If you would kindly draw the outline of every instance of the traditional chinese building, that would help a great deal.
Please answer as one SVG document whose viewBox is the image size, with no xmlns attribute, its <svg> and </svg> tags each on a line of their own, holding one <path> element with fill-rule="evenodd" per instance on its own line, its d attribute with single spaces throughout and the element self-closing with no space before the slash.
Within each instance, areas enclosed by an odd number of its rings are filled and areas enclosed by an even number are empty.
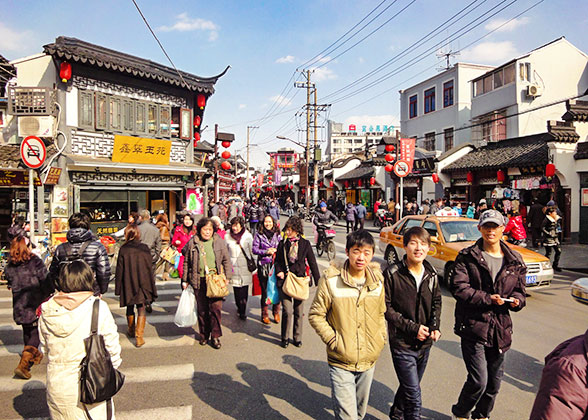
<svg viewBox="0 0 588 420">
<path fill-rule="evenodd" d="M 55 144 L 61 153 L 57 159 L 47 163 L 45 170 L 52 166 L 63 169 L 56 191 L 62 192 L 60 198 L 54 193 L 51 202 L 51 217 L 65 217 L 78 210 L 86 211 L 91 215 L 96 233 L 110 233 L 125 224 L 130 212 L 147 209 L 154 213 L 164 210 L 173 221 L 176 211 L 183 208 L 188 190 L 197 192 L 207 168 L 203 164 L 203 153 L 195 149 L 199 138 L 207 100 L 214 92 L 214 85 L 224 73 L 207 78 L 175 70 L 157 63 L 73 38 L 59 37 L 55 42 L 44 46 L 43 53 L 11 62 L 17 70 L 16 85 L 10 88 L 9 107 L 11 114 L 18 117 L 19 132 L 8 141 L 18 145 L 23 135 L 36 135 L 44 139 L 46 144 Z M 44 109 L 27 109 L 26 102 L 32 98 L 43 99 Z"/>
</svg>

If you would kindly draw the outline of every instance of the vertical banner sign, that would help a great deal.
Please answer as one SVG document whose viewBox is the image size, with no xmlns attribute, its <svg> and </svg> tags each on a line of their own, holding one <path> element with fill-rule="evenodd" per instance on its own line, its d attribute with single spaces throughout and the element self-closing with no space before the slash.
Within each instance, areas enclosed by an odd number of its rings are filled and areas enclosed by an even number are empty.
<svg viewBox="0 0 588 420">
<path fill-rule="evenodd" d="M 203 214 L 203 195 L 199 188 L 197 189 L 186 189 L 186 198 L 187 210 L 193 214 L 200 215 L 198 214 Z"/>
<path fill-rule="evenodd" d="M 264 178 L 263 174 L 258 174 L 257 179 L 257 186 L 260 187 L 263 185 Z"/>
<path fill-rule="evenodd" d="M 282 172 L 280 169 L 276 169 L 274 172 L 274 181 L 275 185 L 279 185 L 281 184 L 281 180 Z"/>
<path fill-rule="evenodd" d="M 400 160 L 404 161 L 408 164 L 409 168 L 409 174 L 412 170 L 414 161 L 415 149 L 415 138 L 400 138 Z"/>
</svg>

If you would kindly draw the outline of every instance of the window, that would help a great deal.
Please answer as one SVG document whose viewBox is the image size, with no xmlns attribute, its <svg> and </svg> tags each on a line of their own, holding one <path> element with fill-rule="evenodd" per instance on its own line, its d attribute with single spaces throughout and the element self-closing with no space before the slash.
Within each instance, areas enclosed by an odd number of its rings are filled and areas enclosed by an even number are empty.
<svg viewBox="0 0 588 420">
<path fill-rule="evenodd" d="M 135 108 L 136 112 L 135 121 L 135 129 L 137 133 L 147 133 L 146 118 L 146 104 L 142 102 L 137 102 Z"/>
<path fill-rule="evenodd" d="M 427 89 L 424 93 L 424 113 L 428 113 L 434 111 L 435 111 L 435 88 Z"/>
<path fill-rule="evenodd" d="M 491 74 L 489 75 L 484 77 L 483 79 L 484 93 L 485 93 L 489 92 L 493 90 L 493 75 Z"/>
<path fill-rule="evenodd" d="M 499 72 L 494 73 L 494 89 L 495 89 L 502 86 L 503 84 L 503 72 L 499 71 Z"/>
<path fill-rule="evenodd" d="M 426 133 L 425 135 L 424 146 L 425 150 L 430 151 L 434 151 L 435 149 L 435 132 L 430 132 L 432 133 Z"/>
<path fill-rule="evenodd" d="M 180 138 L 186 140 L 191 140 L 191 131 L 192 123 L 191 113 L 190 109 L 180 108 Z"/>
<path fill-rule="evenodd" d="M 94 99 L 93 92 L 78 90 L 78 126 L 84 128 L 94 128 Z"/>
<path fill-rule="evenodd" d="M 154 104 L 148 104 L 147 109 L 148 109 L 147 122 L 148 133 L 154 135 L 158 134 L 158 106 Z"/>
<path fill-rule="evenodd" d="M 95 129 L 108 129 L 108 97 L 104 94 L 100 93 L 96 93 L 95 96 Z"/>
<path fill-rule="evenodd" d="M 409 118 L 413 118 L 417 116 L 418 114 L 417 109 L 417 95 L 413 95 L 415 96 L 410 97 L 409 102 Z"/>
<path fill-rule="evenodd" d="M 122 131 L 131 133 L 134 132 L 135 114 L 134 101 L 130 100 L 122 100 Z"/>
<path fill-rule="evenodd" d="M 448 107 L 454 104 L 454 82 L 452 79 L 451 81 L 445 82 L 443 85 L 443 95 L 444 107 Z"/>
<path fill-rule="evenodd" d="M 445 147 L 444 151 L 447 151 L 453 148 L 453 144 L 454 132 L 453 128 L 449 128 L 444 130 L 444 141 Z"/>
<path fill-rule="evenodd" d="M 435 223 L 430 221 L 426 221 L 423 226 L 424 229 L 429 233 L 432 238 L 437 237 L 438 233 L 436 224 Z"/>
<path fill-rule="evenodd" d="M 333 151 L 333 153 L 340 153 L 341 149 L 337 148 L 334 148 Z"/>
<path fill-rule="evenodd" d="M 477 127 L 479 133 L 475 133 L 473 137 L 487 142 L 494 142 L 504 140 L 506 139 L 506 120 L 504 110 L 481 118 L 478 121 L 481 125 Z"/>
<path fill-rule="evenodd" d="M 159 133 L 161 137 L 170 137 L 171 113 L 171 106 L 160 105 L 159 108 L 160 112 L 159 117 Z"/>
<path fill-rule="evenodd" d="M 109 99 L 109 130 L 120 131 L 121 129 L 121 98 L 111 96 Z"/>
<path fill-rule="evenodd" d="M 521 81 L 531 81 L 531 67 L 530 63 L 519 63 L 519 76 Z"/>
<path fill-rule="evenodd" d="M 399 233 L 403 235 L 406 231 L 412 227 L 417 226 L 421 226 L 422 220 L 418 219 L 408 219 L 407 221 L 402 228 L 401 232 Z"/>
<path fill-rule="evenodd" d="M 514 63 L 504 68 L 504 85 L 506 85 L 515 81 L 515 65 Z"/>
<path fill-rule="evenodd" d="M 335 139 L 333 140 L 333 144 L 337 144 L 341 142 L 339 141 L 341 140 Z"/>
<path fill-rule="evenodd" d="M 474 86 L 474 97 L 475 97 L 514 82 L 516 75 L 516 68 L 514 62 L 506 67 L 498 69 L 492 73 L 486 75 L 482 78 L 478 79 L 473 82 Z M 521 80 L 524 80 L 523 77 L 528 77 L 528 75 L 523 75 L 521 72 Z"/>
<path fill-rule="evenodd" d="M 474 97 L 480 95 L 484 93 L 483 84 L 483 79 L 480 79 L 474 82 Z"/>
</svg>

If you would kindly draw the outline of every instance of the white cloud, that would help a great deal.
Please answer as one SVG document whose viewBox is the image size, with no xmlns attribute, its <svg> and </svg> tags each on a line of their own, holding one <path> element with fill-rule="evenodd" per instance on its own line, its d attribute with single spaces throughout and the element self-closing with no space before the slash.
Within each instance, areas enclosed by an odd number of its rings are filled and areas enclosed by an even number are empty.
<svg viewBox="0 0 588 420">
<path fill-rule="evenodd" d="M 293 63 L 295 58 L 295 57 L 291 55 L 289 55 L 282 57 L 279 58 L 274 62 L 282 64 L 283 63 Z"/>
<path fill-rule="evenodd" d="M 378 124 L 383 131 L 383 126 L 387 125 L 390 130 L 393 125 L 394 130 L 400 128 L 399 118 L 396 116 L 388 114 L 390 115 L 360 115 L 350 116 L 344 120 L 343 127 L 345 131 L 348 127 L 348 126 L 353 124 L 356 125 L 357 131 L 362 132 L 362 126 L 365 125 L 368 131 L 371 125 L 375 131 Z"/>
<path fill-rule="evenodd" d="M 238 109 L 241 110 L 246 108 L 248 106 L 245 104 L 239 104 Z"/>
<path fill-rule="evenodd" d="M 212 21 L 199 18 L 190 18 L 187 13 L 184 12 L 176 16 L 177 20 L 174 24 L 170 26 L 164 25 L 159 27 L 158 30 L 165 32 L 177 31 L 181 32 L 194 31 L 203 31 L 208 32 L 210 41 L 215 41 L 218 37 L 218 31 L 219 27 Z"/>
<path fill-rule="evenodd" d="M 33 37 L 33 33 L 31 31 L 27 30 L 20 32 L 13 30 L 1 22 L 0 23 L 0 51 L 16 51 L 20 52 L 24 50 L 29 48 L 32 42 Z"/>
<path fill-rule="evenodd" d="M 485 64 L 499 64 L 509 59 L 517 57 L 520 53 L 511 41 L 505 41 L 503 42 L 489 42 L 481 43 L 469 49 L 462 51 L 461 55 L 464 61 Z"/>
<path fill-rule="evenodd" d="M 531 20 L 527 17 L 522 17 L 518 19 L 514 19 L 505 25 L 501 26 L 506 23 L 507 19 L 498 18 L 491 21 L 485 25 L 485 30 L 491 31 L 497 29 L 497 32 L 509 32 L 514 30 L 519 27 L 527 24 Z"/>
<path fill-rule="evenodd" d="M 364 64 L 365 63 L 365 59 L 363 57 L 359 57 L 358 60 L 360 64 Z"/>
<path fill-rule="evenodd" d="M 320 68 L 314 69 L 314 73 L 311 77 L 312 81 L 320 82 L 323 81 L 328 80 L 332 80 L 337 78 L 337 76 L 333 71 L 326 67 L 322 67 Z"/>
<path fill-rule="evenodd" d="M 271 96 L 270 100 L 280 105 L 290 105 L 291 101 L 291 99 L 289 99 L 281 95 L 276 95 L 272 97 Z"/>
</svg>

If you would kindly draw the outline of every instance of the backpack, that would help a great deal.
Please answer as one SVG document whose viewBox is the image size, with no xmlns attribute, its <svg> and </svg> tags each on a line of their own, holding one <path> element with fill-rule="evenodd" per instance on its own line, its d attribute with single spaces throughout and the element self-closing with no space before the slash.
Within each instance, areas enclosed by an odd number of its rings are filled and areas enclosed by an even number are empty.
<svg viewBox="0 0 588 420">
<path fill-rule="evenodd" d="M 83 260 L 83 254 L 85 250 L 92 241 L 87 241 L 82 243 L 81 247 L 76 251 L 70 242 L 66 242 L 63 244 L 65 252 L 65 257 L 60 263 L 60 267 L 64 264 L 68 264 L 74 261 L 79 260 Z"/>
</svg>

